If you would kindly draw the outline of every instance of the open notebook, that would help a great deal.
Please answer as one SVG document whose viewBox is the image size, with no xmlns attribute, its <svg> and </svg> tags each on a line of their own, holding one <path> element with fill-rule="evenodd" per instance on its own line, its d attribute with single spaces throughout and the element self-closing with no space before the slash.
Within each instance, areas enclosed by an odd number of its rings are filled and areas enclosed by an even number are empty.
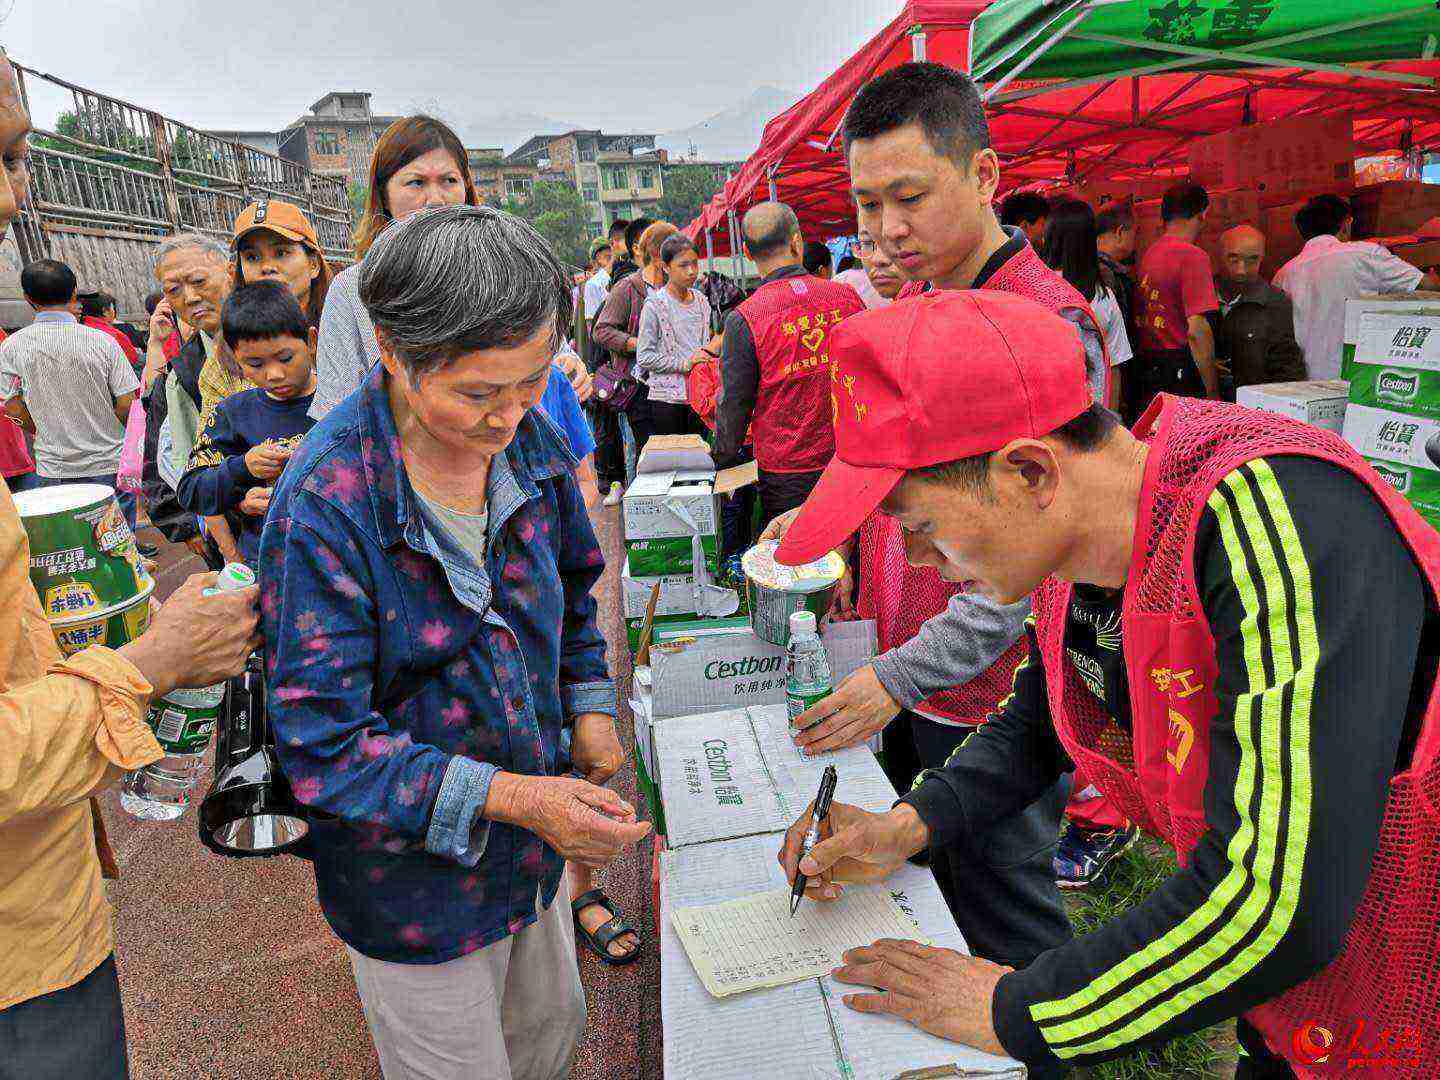
<svg viewBox="0 0 1440 1080">
<path fill-rule="evenodd" d="M 918 1080 L 921 1076 L 1023 1078 L 1023 1065 L 933 1037 L 895 1018 L 853 1012 L 840 999 L 855 990 L 824 975 L 718 998 L 711 995 L 687 955 L 676 926 L 667 918 L 660 928 L 665 1074 L 668 1080 L 880 1080 Z M 788 890 L 776 857 L 781 837 L 768 834 L 696 845 L 662 855 L 662 905 L 669 912 Z M 928 941 L 935 946 L 967 950 L 929 870 L 907 865 L 884 884 L 883 893 L 905 920 L 905 936 Z"/>
</svg>

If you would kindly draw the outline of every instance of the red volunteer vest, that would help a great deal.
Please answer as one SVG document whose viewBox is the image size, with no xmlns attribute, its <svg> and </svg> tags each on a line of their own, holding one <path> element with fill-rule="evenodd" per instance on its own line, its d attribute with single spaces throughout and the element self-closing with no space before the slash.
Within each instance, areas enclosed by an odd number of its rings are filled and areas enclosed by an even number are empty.
<svg viewBox="0 0 1440 1080">
<path fill-rule="evenodd" d="M 1037 637 L 1047 673 L 1049 703 L 1058 737 L 1072 758 L 1127 818 L 1174 846 L 1184 866 L 1206 828 L 1202 793 L 1207 775 L 1217 671 L 1214 642 L 1197 594 L 1193 562 L 1196 531 L 1207 500 L 1223 477 L 1247 461 L 1274 454 L 1305 455 L 1334 463 L 1359 478 L 1383 505 L 1425 576 L 1432 602 L 1440 605 L 1440 536 L 1348 446 L 1332 433 L 1280 417 L 1210 402 L 1161 395 L 1137 426 L 1136 435 L 1150 444 L 1136 526 L 1136 546 L 1121 618 L 1133 716 L 1133 734 L 1119 730 L 1065 657 L 1064 635 L 1073 586 L 1051 578 L 1035 594 Z M 1410 768 L 1393 778 L 1370 881 L 1339 957 L 1320 973 L 1246 1015 L 1272 1048 L 1302 1077 L 1353 1075 L 1396 1077 L 1433 1076 L 1440 1053 L 1440 694 L 1433 686 Z M 1327 1045 L 1341 1050 L 1358 1036 L 1362 1047 L 1387 1038 L 1395 1051 L 1374 1067 L 1350 1068 L 1348 1051 L 1319 1063 Z M 1344 798 L 1344 792 L 1316 792 L 1316 798 Z"/>
<path fill-rule="evenodd" d="M 759 362 L 759 388 L 751 428 L 756 462 L 762 471 L 773 473 L 796 473 L 822 470 L 834 454 L 834 441 L 828 339 L 831 328 L 845 318 L 866 309 L 856 292 L 850 287 L 807 275 L 783 278 L 763 285 L 736 309 L 751 329 Z"/>
<path fill-rule="evenodd" d="M 927 620 L 941 613 L 962 586 L 946 582 L 934 569 L 913 567 L 906 561 L 902 529 L 894 519 L 878 513 L 867 519 L 860 532 L 860 586 L 856 614 L 877 620 L 878 649 L 883 652 L 909 642 Z M 1027 297 L 1056 314 L 1071 317 L 1077 312 L 1103 342 L 1100 326 L 1081 295 L 1026 244 L 988 279 L 982 287 Z M 936 693 L 917 708 L 955 724 L 976 725 L 983 721 L 1011 691 L 1014 673 L 1027 654 L 1023 637 L 983 673 L 962 686 Z M 923 294 L 932 286 L 927 282 L 911 282 L 902 289 L 898 300 Z"/>
</svg>

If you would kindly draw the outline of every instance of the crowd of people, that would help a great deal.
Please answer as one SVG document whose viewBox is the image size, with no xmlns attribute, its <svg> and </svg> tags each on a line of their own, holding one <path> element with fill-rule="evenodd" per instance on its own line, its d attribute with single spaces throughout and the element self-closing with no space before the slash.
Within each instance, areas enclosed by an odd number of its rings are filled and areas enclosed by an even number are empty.
<svg viewBox="0 0 1440 1080">
<path fill-rule="evenodd" d="M 755 462 L 759 484 L 725 499 L 722 548 L 728 563 L 752 543 L 755 502 L 784 562 L 841 551 L 848 567 L 831 617 L 875 619 L 879 652 L 797 721 L 796 742 L 811 755 L 882 739 L 886 772 L 904 797 L 887 815 L 836 804 L 812 853 L 801 851 L 809 813 L 787 835 L 779 860 L 823 901 L 923 853 L 974 956 L 890 941 L 851 952 L 836 977 L 872 989 L 845 1002 L 1020 1061 L 1048 1077 L 1236 1017 L 1245 1078 L 1292 1076 L 1302 1024 L 1406 1026 L 1437 1007 L 1432 954 L 1382 948 L 1391 917 L 1440 924 L 1439 838 L 1406 783 L 1435 786 L 1440 539 L 1337 438 L 1229 405 L 1240 386 L 1338 374 L 1344 298 L 1438 284 L 1375 245 L 1352 242 L 1346 201 L 1320 195 L 1296 218 L 1306 248 L 1265 282 L 1265 236 L 1251 224 L 1224 233 L 1218 274 L 1201 246 L 1209 196 L 1184 182 L 1163 197 L 1164 233 L 1137 256 L 1134 209 L 1018 192 L 995 204 L 1003 179 L 976 87 L 956 70 L 914 62 L 863 86 L 842 122 L 859 229 L 845 252 L 805 235 L 792 207 L 767 201 L 744 214 L 739 234 L 760 278 L 751 292 L 702 264 L 680 222 L 616 221 L 575 274 L 528 224 L 481 203 L 456 134 L 426 115 L 396 120 L 375 146 L 354 265 L 334 273 L 303 210 L 276 198 L 245 207 L 229 241 L 183 232 L 157 245 L 146 333 L 118 328 L 113 296 L 81 291 L 64 262 L 37 260 L 20 277 L 36 321 L 0 344 L 5 484 L 116 483 L 126 426 L 143 406 L 142 507 L 151 526 L 218 566 L 238 560 L 257 570 L 259 588 L 211 596 L 200 574 L 160 607 L 149 632 L 122 648 L 60 658 L 28 581 L 23 530 L 8 495 L 0 500 L 5 612 L 0 642 L 0 1077 L 125 1077 L 124 1025 L 101 874 L 115 872 L 94 796 L 122 773 L 160 757 L 145 711 L 158 694 L 222 680 L 262 651 L 278 759 L 308 818 L 318 904 L 345 950 L 386 1080 L 566 1076 L 586 1022 L 576 941 L 610 964 L 631 964 L 647 944 L 594 875 L 651 829 L 607 784 L 625 761 L 594 592 L 606 567 L 591 515 L 619 502 L 639 450 L 654 435 L 707 433 L 718 466 Z M 1143 828 L 1176 846 L 1182 867 L 1162 888 L 1107 926 L 1075 938 L 1057 887 L 1090 884 Z M 26 201 L 24 105 L 7 61 L 0 75 L 1 225 Z"/>
</svg>

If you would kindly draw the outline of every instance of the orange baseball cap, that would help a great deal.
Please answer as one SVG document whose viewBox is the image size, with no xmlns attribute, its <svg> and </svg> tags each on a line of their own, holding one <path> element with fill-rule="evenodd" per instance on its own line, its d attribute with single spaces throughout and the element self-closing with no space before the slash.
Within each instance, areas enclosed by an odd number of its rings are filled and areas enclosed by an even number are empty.
<svg viewBox="0 0 1440 1080">
<path fill-rule="evenodd" d="M 321 249 L 315 227 L 297 205 L 278 199 L 262 199 L 246 207 L 235 221 L 232 246 L 237 246 L 244 236 L 259 230 L 268 230 L 293 241 L 306 243 L 317 252 Z"/>
<path fill-rule="evenodd" d="M 1086 411 L 1092 402 L 1082 343 L 1075 325 L 1022 297 L 997 291 L 938 291 L 853 316 L 836 326 L 830 339 L 836 453 L 776 551 L 776 561 L 793 566 L 816 560 L 852 536 L 910 471 L 998 450 L 1016 438 L 1045 436 Z"/>
</svg>

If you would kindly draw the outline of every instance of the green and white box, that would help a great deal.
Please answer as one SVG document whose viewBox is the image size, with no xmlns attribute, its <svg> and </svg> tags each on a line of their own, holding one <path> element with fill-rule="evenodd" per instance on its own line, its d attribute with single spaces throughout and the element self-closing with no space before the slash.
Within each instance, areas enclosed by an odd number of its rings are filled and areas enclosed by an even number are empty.
<svg viewBox="0 0 1440 1080">
<path fill-rule="evenodd" d="M 1312 380 L 1247 386 L 1237 389 L 1237 405 L 1286 416 L 1337 433 L 1342 432 L 1348 399 L 1348 384 L 1342 380 Z"/>
<path fill-rule="evenodd" d="M 1440 527 L 1440 419 L 1353 404 L 1347 410 L 1344 437 L 1372 466 L 1381 477 L 1409 500 L 1430 524 Z"/>
<path fill-rule="evenodd" d="M 698 581 L 694 573 L 633 576 L 628 558 L 621 574 L 623 617 L 627 619 L 643 618 L 647 611 L 651 595 L 657 583 L 660 588 L 655 615 L 693 614 L 705 617 L 728 617 L 740 609 L 740 593 L 736 590 L 715 586 L 707 577 Z"/>
<path fill-rule="evenodd" d="M 717 535 L 720 518 L 719 505 L 715 490 L 715 473 L 711 471 L 676 471 L 638 475 L 622 499 L 624 536 L 627 543 L 652 539 Z"/>
<path fill-rule="evenodd" d="M 1361 366 L 1377 369 L 1395 368 L 1440 373 L 1440 299 L 1405 299 L 1376 297 L 1347 300 L 1346 305 L 1346 327 L 1342 357 L 1342 376 L 1354 384 L 1357 370 Z M 1357 388 L 1352 385 L 1351 403 L 1374 403 L 1356 397 Z M 1397 384 L 1391 388 L 1393 393 L 1404 393 L 1404 386 Z M 1363 385 L 1358 389 L 1362 395 L 1367 391 Z M 1377 381 L 1380 374 L 1378 370 L 1374 373 Z"/>
<path fill-rule="evenodd" d="M 694 536 L 634 540 L 626 544 L 627 557 L 633 573 L 639 576 L 650 576 L 694 572 Z M 702 563 L 712 576 L 718 572 L 718 541 L 715 535 L 704 535 L 699 538 L 702 554 Z"/>
</svg>

